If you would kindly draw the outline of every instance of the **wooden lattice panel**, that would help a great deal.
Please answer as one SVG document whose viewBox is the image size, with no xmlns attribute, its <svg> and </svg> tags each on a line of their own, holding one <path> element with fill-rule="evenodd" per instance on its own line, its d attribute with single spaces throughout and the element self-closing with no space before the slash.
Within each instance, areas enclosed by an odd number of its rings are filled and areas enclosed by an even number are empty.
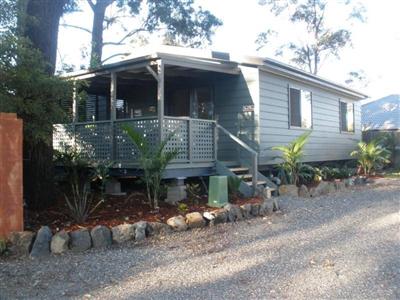
<svg viewBox="0 0 400 300">
<path fill-rule="evenodd" d="M 177 162 L 189 161 L 189 147 L 188 140 L 189 136 L 188 127 L 188 120 L 183 119 L 179 119 L 165 118 L 164 120 L 163 133 L 165 138 L 173 132 L 173 134 L 171 138 L 166 145 L 165 150 L 167 151 L 178 150 L 180 153 L 174 161 Z"/>
<path fill-rule="evenodd" d="M 123 162 L 132 163 L 136 162 L 138 158 L 138 152 L 130 137 L 125 134 L 121 126 L 127 125 L 143 135 L 148 143 L 150 148 L 154 149 L 156 147 L 159 137 L 159 126 L 158 119 L 154 119 L 127 120 L 122 121 L 118 121 L 115 123 L 114 130 L 116 147 L 115 156 L 115 160 Z"/>
<path fill-rule="evenodd" d="M 192 119 L 191 124 L 191 159 L 198 162 L 203 161 L 211 161 L 215 159 L 215 127 L 215 123 L 209 121 Z"/>
<path fill-rule="evenodd" d="M 81 124 L 77 124 L 75 128 L 76 135 L 75 136 L 76 142 L 76 146 L 81 152 L 84 156 L 92 161 L 107 161 L 111 160 L 112 135 L 111 124 L 110 122 L 91 122 L 93 123 Z"/>
</svg>

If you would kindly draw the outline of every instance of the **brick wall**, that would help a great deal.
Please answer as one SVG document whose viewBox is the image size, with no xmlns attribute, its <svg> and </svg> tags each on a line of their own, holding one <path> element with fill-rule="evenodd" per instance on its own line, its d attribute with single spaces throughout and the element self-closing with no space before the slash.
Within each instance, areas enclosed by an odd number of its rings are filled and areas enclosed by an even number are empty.
<svg viewBox="0 0 400 300">
<path fill-rule="evenodd" d="M 23 198 L 22 159 L 23 125 L 22 120 L 17 118 L 16 114 L 6 113 L 0 113 L 0 237 L 7 237 L 12 231 L 23 231 Z"/>
</svg>

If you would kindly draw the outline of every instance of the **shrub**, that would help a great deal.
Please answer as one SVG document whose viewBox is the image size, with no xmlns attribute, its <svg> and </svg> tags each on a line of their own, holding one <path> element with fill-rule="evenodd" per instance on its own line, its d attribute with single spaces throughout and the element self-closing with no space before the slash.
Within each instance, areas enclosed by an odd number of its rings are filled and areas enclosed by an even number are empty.
<svg viewBox="0 0 400 300">
<path fill-rule="evenodd" d="M 179 203 L 178 207 L 178 211 L 183 214 L 187 212 L 188 210 L 188 205 L 184 203 Z"/>
<path fill-rule="evenodd" d="M 201 195 L 201 189 L 200 184 L 191 183 L 186 185 L 186 189 L 189 201 L 194 204 L 198 204 L 201 198 L 200 193 Z"/>
<path fill-rule="evenodd" d="M 240 195 L 239 189 L 243 179 L 242 177 L 230 176 L 228 178 L 228 192 L 231 197 L 236 197 L 240 196 Z"/>
<path fill-rule="evenodd" d="M 303 150 L 306 143 L 311 132 L 306 132 L 287 145 L 285 146 L 278 146 L 272 147 L 273 150 L 277 150 L 282 152 L 280 158 L 284 161 L 281 163 L 281 167 L 287 175 L 288 182 L 286 183 L 293 184 L 298 184 L 299 182 L 300 175 L 303 164 L 301 162 L 304 153 Z"/>
<path fill-rule="evenodd" d="M 101 184 L 100 185 L 101 200 L 105 201 L 105 191 L 106 183 L 109 181 L 110 177 L 110 169 L 113 165 L 115 163 L 111 162 L 99 162 L 93 165 L 94 176 L 93 177 L 93 181 L 97 181 Z"/>
<path fill-rule="evenodd" d="M 352 152 L 350 155 L 358 159 L 358 163 L 362 170 L 365 175 L 371 175 L 372 171 L 382 168 L 386 164 L 390 163 L 390 159 L 391 152 L 382 146 L 377 139 L 368 142 L 370 143 L 360 142 L 358 144 L 358 149 Z"/>
<path fill-rule="evenodd" d="M 7 249 L 7 245 L 5 240 L 1 238 L 0 239 L 0 256 L 4 254 L 5 253 Z"/>
<path fill-rule="evenodd" d="M 162 176 L 167 166 L 172 160 L 176 158 L 179 153 L 177 149 L 170 151 L 165 151 L 165 147 L 169 140 L 174 136 L 174 132 L 168 135 L 166 139 L 160 143 L 158 145 L 156 149 L 151 149 L 145 137 L 141 134 L 137 132 L 132 128 L 128 126 L 123 126 L 124 131 L 130 138 L 136 147 L 139 153 L 139 164 L 143 171 L 144 172 L 143 179 L 146 185 L 147 195 L 148 200 L 154 209 L 159 209 L 158 204 L 160 192 Z"/>
<path fill-rule="evenodd" d="M 312 183 L 316 181 L 319 181 L 319 176 L 320 174 L 319 169 L 307 164 L 302 164 L 299 169 L 299 175 L 298 173 L 299 179 L 299 184 L 305 184 L 307 185 Z"/>
</svg>

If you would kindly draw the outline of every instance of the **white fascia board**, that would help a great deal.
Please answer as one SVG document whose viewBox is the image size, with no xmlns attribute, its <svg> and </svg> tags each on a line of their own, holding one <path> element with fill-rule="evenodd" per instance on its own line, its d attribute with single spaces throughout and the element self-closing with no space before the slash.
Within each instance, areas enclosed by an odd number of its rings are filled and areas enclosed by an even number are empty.
<svg viewBox="0 0 400 300">
<path fill-rule="evenodd" d="M 364 99 L 368 97 L 367 95 L 361 93 L 337 84 L 329 82 L 323 79 L 321 79 L 316 76 L 310 76 L 306 72 L 304 75 L 297 72 L 295 72 L 285 69 L 274 66 L 269 66 L 263 65 L 265 66 L 259 66 L 259 70 L 274 74 L 301 82 L 306 84 L 310 84 L 316 87 L 342 94 L 343 96 L 352 98 L 354 100 L 359 101 Z"/>
</svg>

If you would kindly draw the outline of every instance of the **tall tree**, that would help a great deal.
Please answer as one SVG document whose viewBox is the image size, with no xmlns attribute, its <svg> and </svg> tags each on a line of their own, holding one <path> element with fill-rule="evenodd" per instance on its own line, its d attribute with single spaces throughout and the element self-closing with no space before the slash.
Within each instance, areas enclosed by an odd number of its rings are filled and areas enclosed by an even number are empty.
<svg viewBox="0 0 400 300">
<path fill-rule="evenodd" d="M 56 62 L 59 25 L 60 18 L 65 11 L 69 10 L 73 7 L 74 3 L 72 0 L 19 0 L 19 9 L 22 10 L 19 16 L 20 33 L 24 36 L 30 39 L 33 46 L 41 52 L 44 60 L 47 64 L 46 70 L 50 74 L 54 74 Z"/>
<path fill-rule="evenodd" d="M 365 8 L 357 4 L 353 5 L 351 0 L 342 1 L 343 5 L 348 6 L 349 10 L 348 18 L 342 22 L 342 28 L 332 28 L 327 25 L 327 15 L 331 1 L 325 0 L 282 0 L 278 1 L 272 0 L 262 0 L 258 2 L 262 5 L 267 5 L 276 16 L 287 12 L 290 22 L 305 25 L 305 35 L 307 38 L 301 42 L 292 41 L 280 47 L 278 53 L 286 49 L 292 53 L 291 61 L 297 65 L 313 74 L 318 74 L 322 62 L 327 58 L 333 56 L 339 58 L 340 50 L 351 44 L 351 32 L 346 25 L 346 21 L 353 18 L 364 22 L 364 16 Z M 260 33 L 256 42 L 262 47 L 267 43 L 272 34 L 277 34 L 273 31 L 270 30 Z M 341 2 L 335 2 L 337 6 Z"/>
<path fill-rule="evenodd" d="M 0 16 L 0 111 L 17 113 L 24 123 L 24 197 L 29 207 L 44 207 L 54 199 L 52 152 L 52 123 L 61 120 L 62 110 L 58 104 L 61 99 L 70 95 L 69 84 L 53 76 L 56 57 L 56 51 L 59 17 L 68 1 L 60 0 L 21 0 L 17 1 L 7 0 L 0 0 L 1 11 Z"/>
<path fill-rule="evenodd" d="M 175 44 L 188 45 L 196 47 L 211 41 L 211 37 L 216 27 L 222 25 L 221 21 L 210 12 L 199 7 L 195 7 L 194 0 L 96 0 L 87 0 L 88 3 L 93 13 L 93 21 L 91 29 L 83 28 L 77 25 L 69 24 L 64 25 L 85 30 L 91 34 L 91 46 L 90 63 L 91 67 L 95 67 L 101 64 L 109 58 L 103 58 L 103 50 L 104 46 L 118 46 L 125 45 L 140 34 L 151 34 L 157 32 L 162 32 L 167 38 L 169 42 Z M 117 24 L 120 25 L 120 31 L 124 34 L 114 41 L 103 41 L 103 35 L 105 30 L 110 28 Z M 111 7 L 115 7 L 116 15 L 106 17 L 106 10 Z M 122 20 L 129 15 L 130 26 L 125 26 Z M 140 24 L 132 28 L 130 24 Z M 116 53 L 115 56 L 125 54 L 125 53 Z"/>
</svg>

